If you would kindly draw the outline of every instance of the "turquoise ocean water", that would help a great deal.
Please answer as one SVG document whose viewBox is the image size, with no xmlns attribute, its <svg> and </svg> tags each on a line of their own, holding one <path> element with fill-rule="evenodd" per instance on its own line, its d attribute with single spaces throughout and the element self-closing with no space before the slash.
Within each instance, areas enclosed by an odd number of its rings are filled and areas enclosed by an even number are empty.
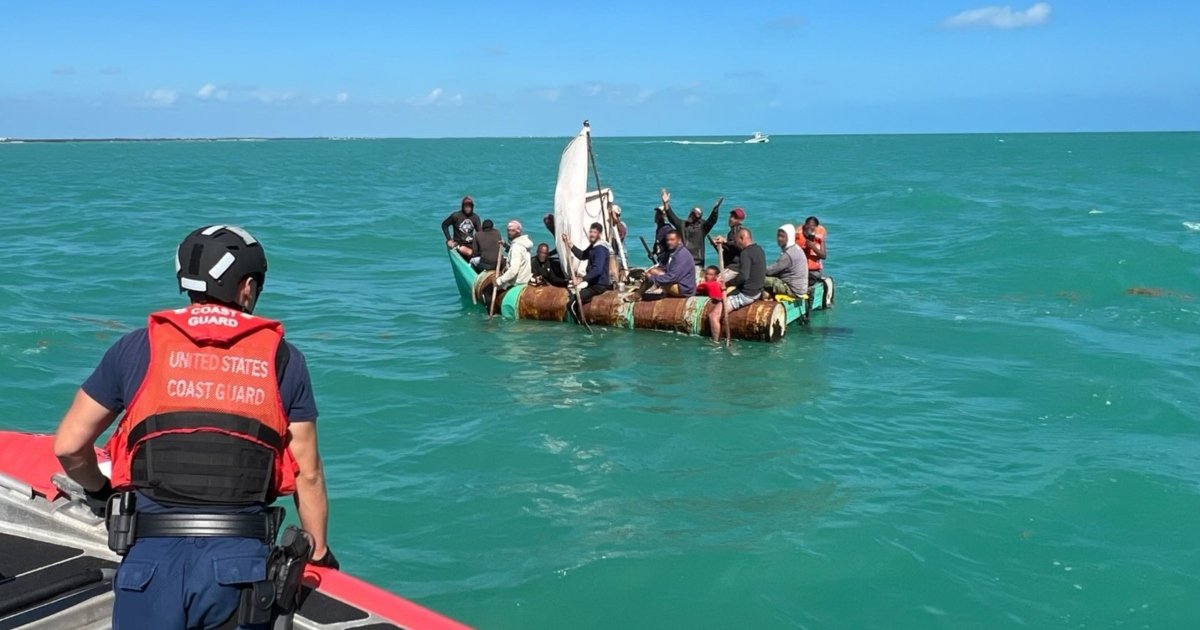
<svg viewBox="0 0 1200 630">
<path fill-rule="evenodd" d="M 616 191 L 634 233 L 648 235 L 659 186 L 671 188 L 676 206 L 710 205 L 718 195 L 746 210 L 762 241 L 780 224 L 817 214 L 829 228 L 829 271 L 840 281 L 839 304 L 777 345 L 739 343 L 732 354 L 694 338 L 486 319 L 459 305 L 437 224 L 469 192 L 485 219 L 522 218 L 540 240 L 539 216 L 550 209 L 561 139 L 307 141 L 0 145 L 0 427 L 50 431 L 105 348 L 153 309 L 182 304 L 172 287 L 173 247 L 189 229 L 216 221 L 243 224 L 265 242 L 272 267 L 258 312 L 285 320 L 289 337 L 307 354 L 321 410 L 319 425 L 332 498 L 331 543 L 347 569 L 457 618 L 484 628 L 993 628 L 1200 627 L 1200 184 L 1200 134 L 775 137 L 770 145 L 673 144 L 656 139 L 595 139 L 601 177 Z"/>
</svg>

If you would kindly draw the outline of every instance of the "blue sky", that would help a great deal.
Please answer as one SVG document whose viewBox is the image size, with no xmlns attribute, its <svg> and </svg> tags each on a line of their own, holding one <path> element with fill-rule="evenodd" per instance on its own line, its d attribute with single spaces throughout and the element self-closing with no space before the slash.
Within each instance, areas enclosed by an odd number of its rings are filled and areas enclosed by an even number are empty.
<svg viewBox="0 0 1200 630">
<path fill-rule="evenodd" d="M 764 1 L 671 3 L 651 1 L 559 2 L 254 2 L 11 2 L 0 5 L 0 137 L 55 137 L 260 135 L 265 136 L 475 136 L 568 135 L 587 117 L 603 135 L 742 135 L 758 129 L 773 133 L 831 133 L 1200 129 L 1200 2 L 1063 0 L 989 5 L 989 0 L 853 1 L 780 2 Z"/>
</svg>

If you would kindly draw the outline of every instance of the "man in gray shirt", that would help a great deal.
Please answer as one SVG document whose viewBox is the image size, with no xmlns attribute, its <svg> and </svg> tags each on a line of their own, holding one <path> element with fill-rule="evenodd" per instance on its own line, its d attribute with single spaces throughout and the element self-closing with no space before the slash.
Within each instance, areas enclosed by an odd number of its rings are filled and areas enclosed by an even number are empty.
<svg viewBox="0 0 1200 630">
<path fill-rule="evenodd" d="M 779 258 L 771 265 L 766 268 L 765 286 L 768 291 L 774 294 L 800 297 L 808 293 L 808 278 L 807 259 L 803 250 L 795 244 L 795 227 L 791 224 L 785 224 L 777 230 L 777 242 L 781 250 Z"/>
<path fill-rule="evenodd" d="M 763 291 L 766 274 L 765 254 L 761 247 L 754 242 L 751 232 L 748 228 L 742 227 L 736 233 L 737 244 L 741 250 L 737 275 L 729 283 L 739 290 L 727 296 L 720 307 L 712 309 L 709 315 L 710 328 L 714 342 L 720 340 L 722 315 L 725 309 L 732 312 L 749 305 L 760 298 Z"/>
</svg>

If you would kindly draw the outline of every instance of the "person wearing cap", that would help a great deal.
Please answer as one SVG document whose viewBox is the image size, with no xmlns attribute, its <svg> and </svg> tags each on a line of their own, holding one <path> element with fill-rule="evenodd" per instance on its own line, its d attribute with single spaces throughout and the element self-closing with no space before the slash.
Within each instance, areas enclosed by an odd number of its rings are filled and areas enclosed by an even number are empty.
<svg viewBox="0 0 1200 630">
<path fill-rule="evenodd" d="M 532 240 L 522 232 L 523 225 L 516 219 L 507 222 L 507 232 L 510 242 L 509 252 L 503 272 L 496 282 L 499 289 L 504 290 L 516 285 L 527 284 L 531 281 L 531 258 L 530 251 L 533 246 Z"/>
<path fill-rule="evenodd" d="M 75 395 L 55 434 L 54 451 L 67 475 L 85 489 L 89 505 L 137 515 L 127 538 L 113 550 L 125 554 L 114 578 L 112 620 L 114 628 L 214 628 L 233 618 L 245 589 L 266 579 L 268 553 L 273 543 L 279 515 L 267 507 L 279 497 L 294 493 L 300 523 L 313 542 L 312 564 L 338 568 L 327 542 L 328 504 L 316 430 L 317 410 L 304 354 L 284 339 L 281 323 L 254 315 L 265 281 L 267 262 L 262 245 L 248 231 L 232 225 L 210 225 L 191 232 L 176 249 L 176 281 L 180 291 L 188 294 L 190 306 L 151 313 L 147 326 L 126 334 L 111 347 Z M 111 464 L 111 479 L 100 470 L 94 443 L 115 420 L 118 424 L 106 448 Z"/>
<path fill-rule="evenodd" d="M 622 215 L 622 210 L 620 206 L 612 202 L 609 207 L 610 221 L 611 225 L 615 227 L 617 238 L 613 240 L 614 257 L 620 258 L 628 230 L 626 223 L 621 219 Z"/>
<path fill-rule="evenodd" d="M 448 248 L 456 250 L 464 259 L 468 260 L 476 255 L 473 249 L 475 234 L 482 228 L 480 219 L 474 210 L 474 200 L 469 196 L 464 196 L 460 204 L 460 209 L 450 214 L 441 224 Z"/>
<path fill-rule="evenodd" d="M 474 255 L 468 260 L 474 270 L 478 272 L 495 270 L 503 249 L 503 240 L 498 230 L 496 230 L 493 222 L 489 219 L 482 222 L 481 229 L 475 233 L 472 250 Z"/>
<path fill-rule="evenodd" d="M 660 195 L 667 220 L 681 235 L 685 246 L 691 253 L 696 265 L 697 276 L 701 275 L 705 262 L 705 251 L 708 245 L 707 238 L 717 222 L 723 198 L 719 198 L 707 218 L 703 218 L 703 210 L 698 206 L 693 208 L 686 219 L 682 219 L 675 213 L 670 204 L 670 192 L 663 188 Z"/>
</svg>

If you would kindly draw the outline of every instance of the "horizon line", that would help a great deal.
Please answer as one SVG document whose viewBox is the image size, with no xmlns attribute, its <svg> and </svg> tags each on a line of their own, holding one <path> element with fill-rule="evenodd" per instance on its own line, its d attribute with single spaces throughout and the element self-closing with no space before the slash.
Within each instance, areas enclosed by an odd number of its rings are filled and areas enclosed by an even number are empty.
<svg viewBox="0 0 1200 630">
<path fill-rule="evenodd" d="M 531 140 L 569 138 L 575 134 L 557 135 L 438 136 L 330 135 L 290 136 L 217 135 L 211 136 L 124 136 L 36 137 L 0 136 L 0 144 L 94 142 L 242 141 L 325 140 L 343 141 L 354 140 L 440 140 L 527 139 Z M 775 137 L 847 137 L 870 136 L 961 136 L 984 135 L 1079 135 L 1165 133 L 1198 133 L 1200 129 L 1167 129 L 1162 130 L 1097 130 L 1031 131 L 910 132 L 825 132 L 764 134 Z M 669 140 L 699 138 L 743 138 L 747 134 L 697 134 L 690 135 L 604 135 L 595 137 L 603 139 L 665 139 Z"/>
</svg>

